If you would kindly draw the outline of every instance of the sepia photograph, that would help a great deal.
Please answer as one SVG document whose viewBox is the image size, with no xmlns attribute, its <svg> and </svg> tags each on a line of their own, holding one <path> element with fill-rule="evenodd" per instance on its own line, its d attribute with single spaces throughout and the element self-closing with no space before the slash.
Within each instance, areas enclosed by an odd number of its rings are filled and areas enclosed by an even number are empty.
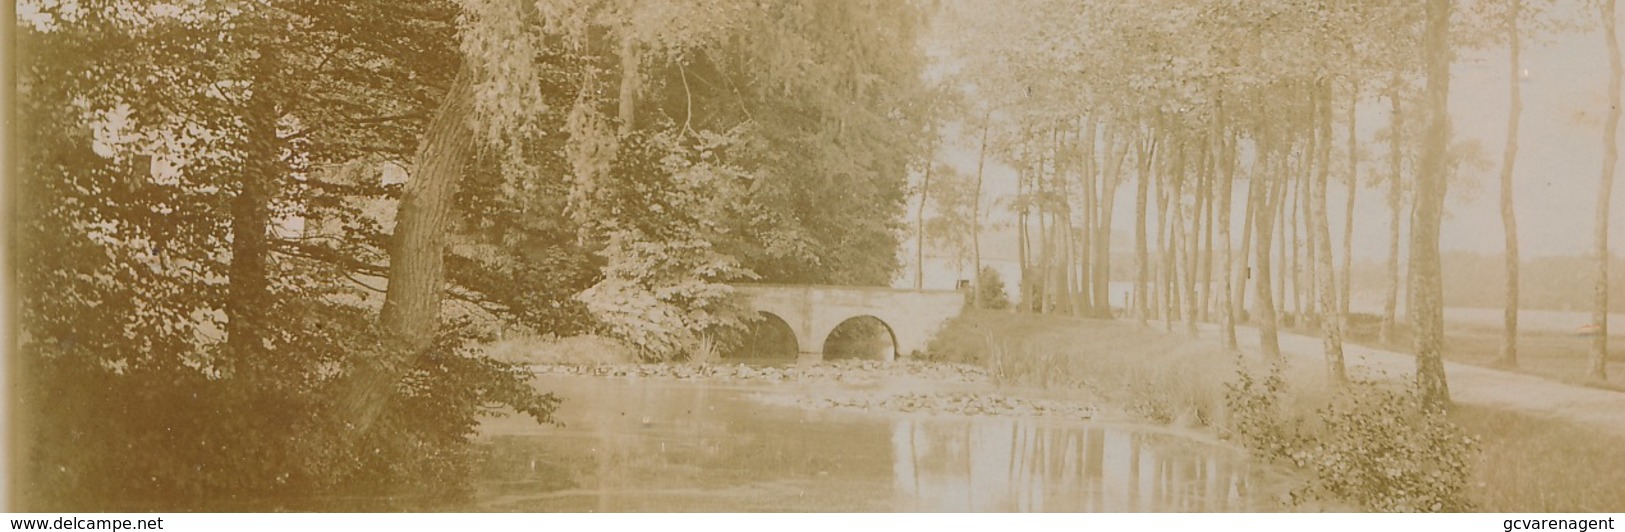
<svg viewBox="0 0 1625 532">
<path fill-rule="evenodd" d="M 1051 513 L 1476 514 L 1482 530 L 1610 530 L 1625 505 L 1625 228 L 1625 202 L 1616 195 L 1624 73 L 1615 0 L 15 0 L 6 39 L 4 172 L 5 510 L 13 529 L 195 529 L 251 524 L 244 514 Z M 1268 530 L 1330 523 L 1323 517 L 1259 525 Z M 533 518 L 482 522 L 492 526 L 562 524 Z M 190 525 L 187 514 L 237 514 Z"/>
</svg>

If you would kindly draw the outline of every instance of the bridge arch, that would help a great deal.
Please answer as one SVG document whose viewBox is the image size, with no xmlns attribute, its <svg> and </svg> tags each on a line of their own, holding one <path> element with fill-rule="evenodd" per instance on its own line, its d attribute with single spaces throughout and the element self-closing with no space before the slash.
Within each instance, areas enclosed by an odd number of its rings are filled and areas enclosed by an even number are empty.
<svg viewBox="0 0 1625 532">
<path fill-rule="evenodd" d="M 844 359 L 894 360 L 899 351 L 895 329 L 884 320 L 871 314 L 859 314 L 847 318 L 835 324 L 827 331 L 823 332 L 823 347 L 821 353 L 824 360 Z"/>
<path fill-rule="evenodd" d="M 751 324 L 740 347 L 732 352 L 727 354 L 727 358 L 762 359 L 796 358 L 801 351 L 800 342 L 793 326 L 781 316 L 769 311 L 758 311 L 759 320 Z"/>
</svg>

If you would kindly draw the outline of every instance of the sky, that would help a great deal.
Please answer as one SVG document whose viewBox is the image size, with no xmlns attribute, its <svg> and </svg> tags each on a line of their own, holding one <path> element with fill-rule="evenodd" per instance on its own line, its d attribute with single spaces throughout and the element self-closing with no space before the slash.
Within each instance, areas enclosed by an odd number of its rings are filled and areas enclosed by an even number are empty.
<svg viewBox="0 0 1625 532">
<path fill-rule="evenodd" d="M 1607 110 L 1607 52 L 1600 29 L 1548 37 L 1545 42 L 1526 44 L 1522 60 L 1526 74 L 1520 83 L 1524 101 L 1518 158 L 1514 172 L 1515 199 L 1522 254 L 1525 258 L 1590 254 L 1593 248 L 1592 233 L 1603 154 L 1602 122 Z M 1452 66 L 1450 105 L 1455 141 L 1478 141 L 1489 164 L 1467 175 L 1462 184 L 1451 188 L 1441 234 L 1443 250 L 1499 254 L 1505 249 L 1498 202 L 1498 180 L 1508 118 L 1508 57 L 1504 47 L 1461 53 Z M 1381 190 L 1366 188 L 1357 194 L 1354 253 L 1357 260 L 1379 260 L 1387 256 L 1388 214 Z M 973 176 L 977 160 L 976 138 L 949 128 L 936 160 Z M 1360 141 L 1382 159 L 1385 150 L 1376 145 L 1375 132 L 1389 123 L 1386 101 L 1363 103 L 1359 110 Z M 985 179 L 985 199 L 999 202 L 1015 193 L 1015 170 L 990 159 Z M 1625 250 L 1625 198 L 1613 193 L 1610 249 Z M 1113 226 L 1122 234 L 1133 227 L 1133 186 L 1121 186 Z M 1334 237 L 1341 241 L 1344 198 L 1342 185 L 1334 185 L 1329 195 Z M 989 211 L 994 223 L 1013 218 L 1006 209 Z M 1558 9 L 1575 9 L 1583 3 L 1572 2 Z"/>
</svg>

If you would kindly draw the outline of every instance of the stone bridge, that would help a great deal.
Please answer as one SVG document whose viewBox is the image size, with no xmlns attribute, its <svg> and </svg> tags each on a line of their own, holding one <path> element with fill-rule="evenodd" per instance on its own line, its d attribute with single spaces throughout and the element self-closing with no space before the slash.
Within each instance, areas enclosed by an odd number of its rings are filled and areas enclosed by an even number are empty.
<svg viewBox="0 0 1625 532">
<path fill-rule="evenodd" d="M 793 332 L 799 353 L 822 356 L 826 341 L 835 328 L 850 320 L 867 316 L 878 320 L 888 328 L 894 349 L 882 354 L 883 360 L 893 361 L 899 353 L 907 355 L 924 352 L 928 341 L 950 319 L 960 314 L 965 301 L 963 292 L 944 290 L 921 290 L 865 287 L 799 285 L 741 284 L 734 287 L 750 299 L 752 308 L 772 318 L 782 320 Z"/>
</svg>

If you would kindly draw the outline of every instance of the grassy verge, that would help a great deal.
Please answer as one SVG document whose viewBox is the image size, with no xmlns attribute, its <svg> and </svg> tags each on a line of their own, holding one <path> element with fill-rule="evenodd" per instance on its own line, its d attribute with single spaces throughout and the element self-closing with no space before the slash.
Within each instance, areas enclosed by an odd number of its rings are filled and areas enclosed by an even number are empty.
<svg viewBox="0 0 1625 532">
<path fill-rule="evenodd" d="M 1318 367 L 1267 368 L 1223 351 L 1212 340 L 1200 341 L 1128 323 L 993 312 L 969 312 L 944 328 L 929 349 L 933 359 L 982 365 L 998 383 L 1014 386 L 1084 389 L 1108 404 L 1156 422 L 1203 428 L 1247 446 L 1261 456 L 1304 470 L 1311 479 L 1300 494 L 1336 499 L 1371 510 L 1606 511 L 1625 499 L 1625 483 L 1615 480 L 1625 468 L 1625 442 L 1585 428 L 1494 409 L 1455 408 L 1446 417 L 1420 411 L 1401 382 L 1363 383 L 1337 394 L 1325 389 Z"/>
<path fill-rule="evenodd" d="M 1618 512 L 1625 499 L 1625 441 L 1589 428 L 1562 421 L 1483 407 L 1456 407 L 1451 413 L 1451 419 L 1470 432 L 1481 436 L 1482 457 L 1473 475 L 1473 498 L 1481 510 L 1500 512 Z"/>
<path fill-rule="evenodd" d="M 934 360 L 982 365 L 996 384 L 1019 387 L 1082 389 L 1113 405 L 1155 422 L 1187 426 L 1211 425 L 1224 407 L 1224 377 L 1235 374 L 1237 361 L 1216 347 L 1124 323 L 993 311 L 967 312 L 939 333 L 927 350 Z"/>
<path fill-rule="evenodd" d="M 1591 338 L 1571 333 L 1540 331 L 1522 331 L 1519 335 L 1517 368 L 1508 368 L 1499 363 L 1503 334 L 1499 327 L 1467 324 L 1450 324 L 1446 326 L 1444 356 L 1446 360 L 1517 372 L 1575 385 L 1625 392 L 1625 345 L 1612 337 L 1608 359 L 1609 381 L 1593 380 L 1587 376 Z M 1376 316 L 1358 315 L 1365 318 L 1345 335 L 1347 341 L 1364 346 L 1407 353 L 1412 348 L 1409 324 L 1396 324 L 1393 339 L 1386 345 L 1379 341 Z M 1301 334 L 1318 335 L 1318 330 L 1295 330 Z"/>
</svg>

